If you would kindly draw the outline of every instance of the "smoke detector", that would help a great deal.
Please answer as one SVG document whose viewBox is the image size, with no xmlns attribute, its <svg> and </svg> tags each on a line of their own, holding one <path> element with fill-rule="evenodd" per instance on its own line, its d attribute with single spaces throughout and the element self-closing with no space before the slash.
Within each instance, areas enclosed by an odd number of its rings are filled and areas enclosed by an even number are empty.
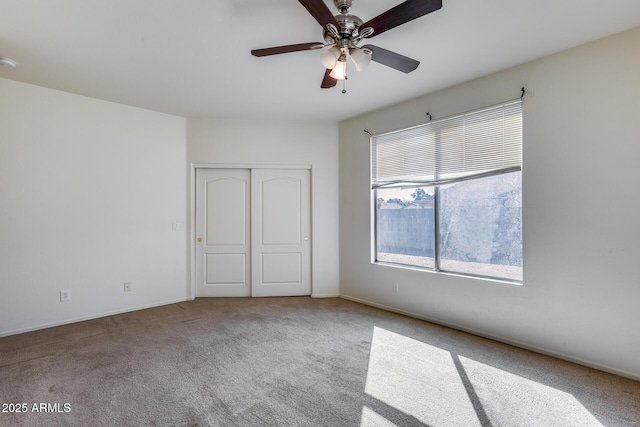
<svg viewBox="0 0 640 427">
<path fill-rule="evenodd" d="M 0 66 L 8 68 L 15 68 L 17 62 L 10 58 L 0 56 Z"/>
</svg>

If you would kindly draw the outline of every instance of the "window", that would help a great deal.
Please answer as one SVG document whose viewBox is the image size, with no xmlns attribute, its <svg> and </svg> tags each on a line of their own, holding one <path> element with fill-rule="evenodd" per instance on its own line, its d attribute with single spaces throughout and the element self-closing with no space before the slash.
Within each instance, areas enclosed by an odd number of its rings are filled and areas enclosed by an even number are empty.
<svg viewBox="0 0 640 427">
<path fill-rule="evenodd" d="M 517 281 L 522 281 L 521 171 L 522 159 L 522 115 L 521 100 L 516 100 L 405 129 L 371 136 L 371 182 L 375 205 L 375 261 L 423 268 L 433 270 Z"/>
</svg>

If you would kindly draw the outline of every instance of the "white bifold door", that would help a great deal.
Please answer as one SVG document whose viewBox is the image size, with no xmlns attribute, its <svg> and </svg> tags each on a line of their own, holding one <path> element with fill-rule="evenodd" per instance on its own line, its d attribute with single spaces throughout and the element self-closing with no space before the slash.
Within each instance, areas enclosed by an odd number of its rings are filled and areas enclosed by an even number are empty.
<svg viewBox="0 0 640 427">
<path fill-rule="evenodd" d="M 289 169 L 196 169 L 196 297 L 282 296 L 311 295 L 310 213 L 310 185 L 309 170 Z"/>
</svg>

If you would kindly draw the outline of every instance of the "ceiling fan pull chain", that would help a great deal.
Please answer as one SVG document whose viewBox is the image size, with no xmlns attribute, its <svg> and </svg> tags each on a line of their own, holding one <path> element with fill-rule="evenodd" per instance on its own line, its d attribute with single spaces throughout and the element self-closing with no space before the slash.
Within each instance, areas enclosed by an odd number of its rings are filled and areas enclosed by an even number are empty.
<svg viewBox="0 0 640 427">
<path fill-rule="evenodd" d="M 338 66 L 342 66 L 343 68 L 343 75 L 344 77 L 342 81 L 343 88 L 342 89 L 342 94 L 346 94 L 347 93 L 346 88 L 346 81 L 348 80 L 347 67 L 347 61 L 346 54 L 343 53 L 344 57 L 345 56 L 344 60 L 341 65 L 339 62 Z"/>
</svg>

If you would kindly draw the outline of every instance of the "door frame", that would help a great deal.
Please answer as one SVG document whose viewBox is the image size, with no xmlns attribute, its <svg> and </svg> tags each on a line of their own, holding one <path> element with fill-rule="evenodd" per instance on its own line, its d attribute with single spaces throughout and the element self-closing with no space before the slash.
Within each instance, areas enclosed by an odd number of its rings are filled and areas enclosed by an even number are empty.
<svg viewBox="0 0 640 427">
<path fill-rule="evenodd" d="M 189 223 L 188 244 L 189 280 L 187 300 L 193 300 L 196 298 L 196 224 L 195 218 L 196 214 L 196 169 L 257 169 L 305 169 L 310 171 L 311 223 L 311 234 L 313 237 L 313 174 L 312 165 L 308 164 L 265 164 L 243 163 L 190 163 L 190 191 L 189 212 L 188 219 Z M 311 293 L 313 296 L 313 240 L 312 238 L 311 259 Z"/>
</svg>

